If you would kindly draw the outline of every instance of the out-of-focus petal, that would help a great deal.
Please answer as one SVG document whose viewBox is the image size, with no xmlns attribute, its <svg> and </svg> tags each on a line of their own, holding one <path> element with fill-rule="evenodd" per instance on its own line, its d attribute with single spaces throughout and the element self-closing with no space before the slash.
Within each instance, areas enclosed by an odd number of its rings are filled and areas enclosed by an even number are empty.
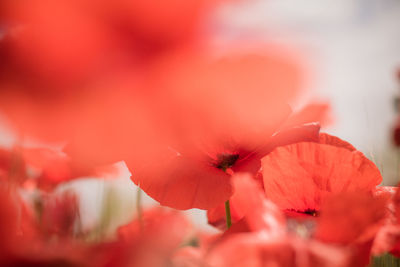
<svg viewBox="0 0 400 267">
<path fill-rule="evenodd" d="M 239 52 L 226 55 L 217 61 L 201 54 L 179 56 L 178 59 L 166 60 L 163 66 L 170 66 L 161 68 L 160 79 L 169 86 L 170 97 L 175 98 L 180 105 L 179 109 L 173 108 L 168 112 L 174 111 L 175 123 L 180 122 L 185 126 L 182 130 L 182 136 L 196 137 L 212 148 L 222 143 L 228 143 L 239 144 L 250 151 L 256 148 L 275 132 L 291 112 L 288 102 L 296 96 L 301 87 L 301 67 L 289 57 L 268 50 L 258 56 Z"/>
<path fill-rule="evenodd" d="M 23 88 L 33 94 L 38 94 L 44 97 L 57 94 L 64 94 L 73 89 L 69 85 L 76 85 L 95 75 L 107 63 L 106 59 L 111 52 L 110 45 L 111 38 L 106 35 L 105 27 L 95 17 L 92 10 L 88 9 L 80 1 L 32 1 L 26 2 L 18 0 L 5 4 L 4 10 L 5 14 L 2 18 L 9 27 L 5 28 L 6 40 L 1 40 L 1 43 L 8 42 L 1 47 L 6 50 L 6 59 L 0 64 L 3 74 L 28 86 Z"/>
</svg>

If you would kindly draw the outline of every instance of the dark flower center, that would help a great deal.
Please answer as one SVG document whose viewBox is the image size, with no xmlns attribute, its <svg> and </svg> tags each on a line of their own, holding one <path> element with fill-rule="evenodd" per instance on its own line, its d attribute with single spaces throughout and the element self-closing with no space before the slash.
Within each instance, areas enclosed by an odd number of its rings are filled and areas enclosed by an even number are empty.
<svg viewBox="0 0 400 267">
<path fill-rule="evenodd" d="M 308 209 L 300 213 L 303 213 L 307 215 L 314 216 L 312 217 L 317 217 L 319 216 L 319 212 L 313 209 L 314 210 Z"/>
<path fill-rule="evenodd" d="M 234 154 L 222 153 L 217 155 L 217 159 L 216 162 L 212 165 L 219 169 L 221 169 L 224 171 L 233 166 L 237 160 L 238 160 L 239 156 L 238 154 Z"/>
</svg>

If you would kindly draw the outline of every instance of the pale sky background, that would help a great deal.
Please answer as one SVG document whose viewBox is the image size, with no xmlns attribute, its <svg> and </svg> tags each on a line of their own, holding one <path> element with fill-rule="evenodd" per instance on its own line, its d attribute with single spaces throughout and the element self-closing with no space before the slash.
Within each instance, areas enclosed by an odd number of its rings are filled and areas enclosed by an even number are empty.
<svg viewBox="0 0 400 267">
<path fill-rule="evenodd" d="M 240 3 L 222 9 L 217 13 L 224 38 L 230 40 L 253 40 L 277 42 L 297 47 L 308 61 L 315 79 L 311 86 L 321 99 L 330 99 L 336 124 L 325 130 L 348 141 L 363 152 L 376 163 L 383 173 L 386 184 L 394 184 L 397 179 L 396 165 L 398 154 L 390 145 L 390 130 L 395 118 L 393 100 L 400 91 L 400 87 L 397 83 L 394 74 L 396 67 L 400 67 L 400 0 L 305 0 L 301 1 L 283 0 L 261 0 L 255 1 L 245 0 Z M 83 205 L 82 216 L 84 223 L 89 226 L 96 221 L 102 201 L 102 194 L 110 186 L 114 189 L 115 195 L 122 204 L 116 206 L 114 210 L 117 224 L 129 221 L 135 213 L 136 188 L 129 179 L 129 173 L 121 163 L 121 176 L 116 183 L 112 184 L 95 181 L 79 181 L 75 187 L 80 191 Z M 0 145 L 9 145 L 13 139 L 12 134 L 4 124 L 0 133 Z M 206 227 L 206 219 L 203 211 L 194 210 L 187 213 L 202 227 Z M 153 204 L 152 200 L 145 198 L 145 205 Z"/>
</svg>

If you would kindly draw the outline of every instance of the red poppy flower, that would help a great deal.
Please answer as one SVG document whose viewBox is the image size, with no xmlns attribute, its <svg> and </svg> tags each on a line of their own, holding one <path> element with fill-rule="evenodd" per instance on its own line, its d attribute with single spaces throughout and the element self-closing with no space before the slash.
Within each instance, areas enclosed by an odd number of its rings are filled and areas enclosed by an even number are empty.
<svg viewBox="0 0 400 267">
<path fill-rule="evenodd" d="M 127 164 L 132 172 L 132 180 L 149 195 L 164 205 L 180 209 L 198 208 L 209 209 L 227 200 L 231 194 L 230 177 L 225 171 L 229 169 L 236 171 L 257 171 L 259 158 L 275 145 L 269 141 L 272 135 L 286 119 L 290 112 L 287 102 L 295 95 L 298 85 L 298 68 L 284 57 L 268 54 L 261 56 L 232 56 L 211 64 L 203 59 L 196 58 L 192 61 L 175 63 L 169 75 L 159 79 L 169 86 L 174 106 L 162 102 L 164 113 L 171 116 L 165 129 L 171 129 L 172 142 L 168 144 L 175 152 L 164 153 L 166 159 L 149 161 L 146 167 L 127 158 Z M 271 88 L 282 88 L 279 92 Z M 307 137 L 312 134 L 304 131 Z M 199 81 L 195 86 L 193 80 Z M 297 137 L 289 135 L 288 139 Z M 285 138 L 282 142 L 288 142 Z"/>
<path fill-rule="evenodd" d="M 318 134 L 318 128 L 311 128 L 318 126 L 307 125 L 303 127 L 297 127 L 284 131 L 280 132 L 273 137 L 270 146 L 261 153 L 257 154 L 261 157 L 254 159 L 251 166 L 256 166 L 252 169 L 243 164 L 246 167 L 242 170 L 251 171 L 259 169 L 260 165 L 260 159 L 263 155 L 267 155 L 276 148 L 293 143 L 293 144 L 308 141 L 317 142 L 320 144 L 327 144 L 347 149 L 351 152 L 357 150 L 350 144 L 336 137 L 323 133 Z M 217 208 L 209 210 L 207 214 L 209 223 L 221 229 L 226 229 L 225 218 L 225 210 L 223 205 L 219 205 Z M 232 217 L 232 221 L 235 222 L 241 219 L 242 215 L 235 206 L 235 196 L 234 194 L 230 201 L 231 211 Z M 292 210 L 286 210 L 285 213 L 291 217 L 298 217 L 302 215 Z M 256 178 L 260 183 L 263 189 L 264 187 L 263 177 L 261 173 L 257 173 Z M 294 117 L 298 117 L 295 113 Z"/>
<path fill-rule="evenodd" d="M 304 125 L 300 127 L 296 127 L 279 132 L 269 139 L 271 140 L 259 149 L 243 159 L 237 161 L 231 169 L 235 171 L 244 171 L 249 172 L 255 175 L 255 180 L 259 181 L 259 185 L 263 190 L 263 181 L 261 175 L 257 173 L 261 165 L 261 158 L 263 157 L 272 151 L 277 147 L 303 141 L 318 141 L 319 125 L 315 124 L 310 124 L 308 125 Z M 226 217 L 224 204 L 222 204 L 217 207 L 207 211 L 208 223 L 221 229 L 226 229 Z M 237 193 L 234 193 L 230 199 L 230 203 L 232 222 L 237 222 L 243 217 L 243 213 L 237 205 L 240 205 L 237 200 Z"/>
<path fill-rule="evenodd" d="M 258 170 L 260 163 L 260 158 L 266 153 L 272 150 L 274 146 L 284 143 L 290 143 L 299 139 L 312 140 L 317 134 L 320 127 L 316 125 L 308 125 L 297 129 L 293 129 L 274 136 L 257 150 L 253 151 L 247 151 L 238 147 L 234 150 L 229 150 L 224 153 L 215 154 L 215 157 L 211 158 L 203 154 L 189 157 L 170 151 L 171 158 L 158 163 L 159 170 L 146 170 L 143 172 L 138 168 L 133 168 L 133 174 L 132 179 L 137 184 L 147 193 L 158 201 L 163 205 L 169 206 L 180 209 L 196 208 L 209 209 L 227 200 L 231 193 L 230 176 L 224 171 L 227 169 L 234 171 L 250 171 L 254 173 Z"/>
<path fill-rule="evenodd" d="M 351 145 L 337 138 L 323 134 L 320 143 L 305 142 L 279 147 L 262 159 L 262 170 L 266 195 L 283 210 L 292 210 L 297 212 L 310 213 L 318 212 L 323 202 L 330 196 L 344 192 L 367 192 L 372 193 L 377 185 L 383 180 L 378 169 L 375 165 L 360 152 L 355 150 Z"/>
</svg>

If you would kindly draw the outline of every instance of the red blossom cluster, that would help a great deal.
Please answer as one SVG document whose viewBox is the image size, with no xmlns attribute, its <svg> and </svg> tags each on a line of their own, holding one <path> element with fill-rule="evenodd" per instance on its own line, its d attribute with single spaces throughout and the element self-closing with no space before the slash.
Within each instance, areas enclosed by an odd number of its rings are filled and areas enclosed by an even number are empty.
<svg viewBox="0 0 400 267">
<path fill-rule="evenodd" d="M 329 106 L 325 103 L 310 103 L 295 111 L 292 107 L 302 96 L 306 72 L 297 55 L 277 45 L 265 45 L 254 50 L 235 44 L 220 49 L 213 42 L 216 24 L 212 19 L 213 12 L 227 1 L 193 0 L 175 0 L 163 2 L 152 0 L 59 0 L 15 0 L 0 2 L 0 111 L 14 127 L 18 139 L 12 148 L 0 148 L 0 266 L 21 266 L 144 267 L 173 266 L 180 267 L 269 266 L 328 267 L 367 266 L 372 256 L 387 253 L 400 254 L 400 192 L 394 187 L 379 187 L 382 177 L 376 165 L 350 144 L 334 136 L 320 132 L 321 125 L 329 122 Z M 72 180 L 116 173 L 113 163 L 124 161 L 132 173 L 131 180 L 151 197 L 167 208 L 156 207 L 139 212 L 129 224 L 119 227 L 113 237 L 104 237 L 97 228 L 90 231 L 81 227 L 79 197 L 74 191 L 59 190 L 60 186 Z M 217 234 L 205 233 L 193 227 L 180 211 L 193 208 L 206 210 L 209 224 L 219 229 Z M 24 139 L 32 137 L 46 142 L 66 144 L 59 148 L 25 146 Z"/>
</svg>

